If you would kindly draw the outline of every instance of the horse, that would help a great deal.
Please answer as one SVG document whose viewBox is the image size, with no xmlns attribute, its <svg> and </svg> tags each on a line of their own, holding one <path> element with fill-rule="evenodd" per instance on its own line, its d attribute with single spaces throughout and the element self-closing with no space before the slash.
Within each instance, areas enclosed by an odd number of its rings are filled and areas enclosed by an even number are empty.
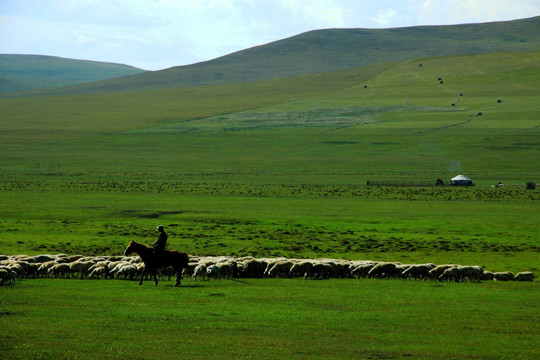
<svg viewBox="0 0 540 360">
<path fill-rule="evenodd" d="M 140 278 L 139 285 L 142 285 L 143 279 L 146 273 L 153 275 L 156 287 L 158 284 L 158 279 L 157 281 L 156 271 L 161 268 L 172 266 L 177 276 L 175 286 L 179 286 L 181 281 L 182 272 L 184 268 L 188 266 L 189 259 L 187 254 L 185 253 L 174 250 L 164 252 L 156 255 L 153 248 L 138 243 L 134 241 L 131 241 L 123 253 L 127 256 L 135 252 L 142 260 L 145 265 L 145 268 Z"/>
</svg>

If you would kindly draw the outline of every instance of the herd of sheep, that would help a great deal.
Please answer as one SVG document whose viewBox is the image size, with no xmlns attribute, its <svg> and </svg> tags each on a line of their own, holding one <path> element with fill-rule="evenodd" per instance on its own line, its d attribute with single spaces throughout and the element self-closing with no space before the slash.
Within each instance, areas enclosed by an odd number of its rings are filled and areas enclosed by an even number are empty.
<svg viewBox="0 0 540 360">
<path fill-rule="evenodd" d="M 431 264 L 403 264 L 395 262 L 357 261 L 330 259 L 305 259 L 234 257 L 205 257 L 191 256 L 189 265 L 183 272 L 184 278 L 195 280 L 214 280 L 226 278 L 294 278 L 317 279 L 342 278 L 394 278 L 449 281 L 481 281 L 486 280 L 509 281 L 534 281 L 535 275 L 531 272 L 520 272 L 516 274 L 509 272 L 495 272 L 487 271 L 479 266 L 465 266 L 454 264 L 439 265 Z M 17 279 L 24 278 L 50 277 L 99 279 L 103 278 L 137 280 L 143 272 L 144 265 L 138 256 L 101 256 L 91 257 L 80 255 L 71 256 L 60 254 L 31 256 L 23 255 L 0 255 L 0 285 L 14 284 Z M 171 268 L 160 269 L 160 276 L 169 278 L 174 275 Z"/>
</svg>

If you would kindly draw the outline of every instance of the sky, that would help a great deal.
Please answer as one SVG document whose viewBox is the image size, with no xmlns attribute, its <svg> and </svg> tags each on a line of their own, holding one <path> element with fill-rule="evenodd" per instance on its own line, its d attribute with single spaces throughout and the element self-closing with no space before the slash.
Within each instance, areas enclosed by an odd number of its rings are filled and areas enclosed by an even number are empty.
<svg viewBox="0 0 540 360">
<path fill-rule="evenodd" d="M 443 25 L 511 20 L 531 17 L 540 15 L 540 0 L 0 0 L 0 54 L 37 54 L 126 64 L 148 70 L 156 70 L 210 60 L 237 51 L 279 40 L 312 30 L 332 28 L 388 28 L 424 25 Z"/>
</svg>

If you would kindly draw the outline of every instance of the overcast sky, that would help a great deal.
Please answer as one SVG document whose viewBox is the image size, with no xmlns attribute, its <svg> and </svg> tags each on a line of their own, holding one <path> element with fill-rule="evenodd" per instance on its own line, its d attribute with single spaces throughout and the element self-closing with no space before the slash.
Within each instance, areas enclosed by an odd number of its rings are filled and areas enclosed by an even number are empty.
<svg viewBox="0 0 540 360">
<path fill-rule="evenodd" d="M 531 17 L 540 15 L 540 0 L 0 0 L 0 54 L 38 54 L 127 64 L 148 70 L 155 70 L 208 60 L 240 50 L 278 40 L 311 30 L 327 28 L 385 28 L 424 25 L 437 25 L 510 20 Z"/>
</svg>

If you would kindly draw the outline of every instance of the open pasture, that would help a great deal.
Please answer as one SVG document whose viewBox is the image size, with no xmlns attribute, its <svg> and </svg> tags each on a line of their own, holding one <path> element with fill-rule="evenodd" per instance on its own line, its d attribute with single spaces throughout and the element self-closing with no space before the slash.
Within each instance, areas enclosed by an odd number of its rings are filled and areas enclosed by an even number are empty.
<svg viewBox="0 0 540 360">
<path fill-rule="evenodd" d="M 537 271 L 540 267 L 538 256 L 538 190 L 512 187 L 494 188 L 475 187 L 471 188 L 402 188 L 335 185 L 303 185 L 196 183 L 173 183 L 165 181 L 139 182 L 131 179 L 102 181 L 97 179 L 80 182 L 52 177 L 46 178 L 29 178 L 26 182 L 17 177 L 4 183 L 0 246 L 4 254 L 62 253 L 92 255 L 119 255 L 131 240 L 149 244 L 155 241 L 157 224 L 165 224 L 169 237 L 169 247 L 197 255 L 275 256 L 298 257 L 330 257 L 357 260 L 364 259 L 409 262 L 458 263 L 483 266 L 498 271 Z"/>
<path fill-rule="evenodd" d="M 538 212 L 539 189 L 525 190 L 525 182 L 539 182 L 539 52 L 431 58 L 297 78 L 217 87 L 1 100 L 0 135 L 0 254 L 68 253 L 90 255 L 119 255 L 131 240 L 152 244 L 157 224 L 166 225 L 170 247 L 198 255 L 275 256 L 479 265 L 494 271 L 534 271 L 540 270 Z M 437 283 L 401 280 L 341 280 L 315 281 L 268 279 L 252 281 L 186 282 L 182 288 L 139 286 L 132 282 L 35 279 L 0 288 L 0 351 L 10 358 L 176 358 L 181 351 L 188 358 L 414 358 L 423 359 L 478 358 L 489 359 L 538 359 L 538 283 Z M 460 171 L 475 180 L 476 188 L 409 188 L 365 187 L 366 180 L 447 180 Z M 501 188 L 490 187 L 500 181 L 506 184 Z"/>
<path fill-rule="evenodd" d="M 16 286 L 0 288 L 0 351 L 5 358 L 16 359 L 68 358 L 73 359 L 112 359 L 119 358 L 142 359 L 208 359 L 247 359 L 258 357 L 269 359 L 326 359 L 330 358 L 443 359 L 462 358 L 489 359 L 535 359 L 539 357 L 538 305 L 540 301 L 538 283 L 437 283 L 401 280 L 339 280 L 317 281 L 272 279 L 236 281 L 227 280 L 204 282 L 184 281 L 181 288 L 172 288 L 172 282 L 155 287 L 149 283 L 140 287 L 134 282 L 111 280 L 81 280 L 39 279 L 25 280 Z"/>
</svg>

